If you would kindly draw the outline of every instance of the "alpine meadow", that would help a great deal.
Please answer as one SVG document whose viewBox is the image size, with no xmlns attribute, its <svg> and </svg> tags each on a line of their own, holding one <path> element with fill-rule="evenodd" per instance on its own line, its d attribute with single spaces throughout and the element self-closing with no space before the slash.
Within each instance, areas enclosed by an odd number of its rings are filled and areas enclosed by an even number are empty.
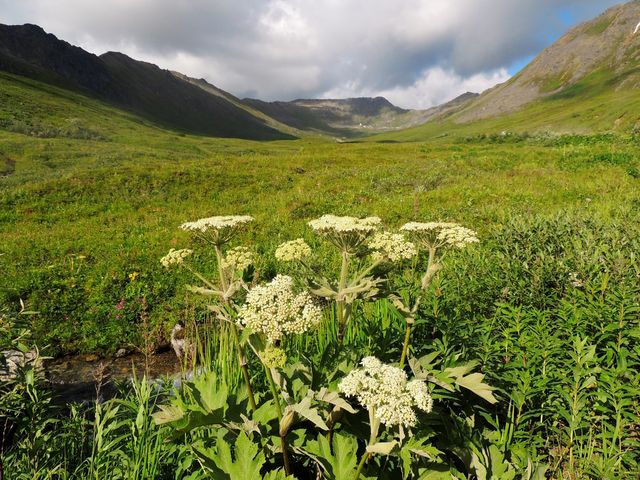
<svg viewBox="0 0 640 480">
<path fill-rule="evenodd" d="M 337 85 L 283 101 L 259 88 L 298 88 L 293 80 L 256 76 L 256 92 L 235 86 L 233 95 L 202 79 L 149 63 L 112 51 L 99 56 L 47 33 L 48 25 L 75 27 L 86 13 L 75 0 L 61 1 L 66 14 L 46 23 L 46 2 L 30 1 L 28 10 L 0 1 L 0 415 L 0 480 L 220 479 L 233 480 L 445 480 L 640 479 L 640 30 L 640 2 L 567 1 L 563 8 L 521 0 L 522 11 L 544 10 L 565 19 L 555 37 L 526 59 L 526 65 L 480 94 L 458 91 L 427 108 L 398 107 L 390 95 L 402 88 L 364 86 L 349 98 L 336 98 Z M 100 32 L 121 35 L 121 49 L 141 55 L 146 51 L 104 17 L 87 44 L 96 50 Z M 318 12 L 297 2 L 249 1 L 247 16 L 262 3 L 302 17 Z M 204 45 L 171 57 L 159 43 L 148 56 L 194 65 Z M 194 11 L 188 34 L 197 39 L 198 15 L 212 12 L 198 2 L 184 2 L 179 12 Z M 259 60 L 249 56 L 229 62 L 228 85 L 241 85 L 239 69 Z M 157 29 L 176 43 L 180 20 Z M 19 24 L 27 10 L 43 25 Z M 349 70 L 347 61 L 335 65 L 330 78 Z M 172 8 L 159 1 L 156 10 L 170 19 Z M 119 16 L 135 10 L 131 6 L 112 5 Z M 288 73 L 293 54 L 278 53 Z M 221 1 L 219 15 L 237 8 Z M 351 47 L 356 51 L 369 40 L 365 35 Z M 410 51 L 411 63 L 429 57 Z M 387 68 L 400 68 L 400 51 Z M 436 0 L 444 20 L 448 3 Z"/>
</svg>

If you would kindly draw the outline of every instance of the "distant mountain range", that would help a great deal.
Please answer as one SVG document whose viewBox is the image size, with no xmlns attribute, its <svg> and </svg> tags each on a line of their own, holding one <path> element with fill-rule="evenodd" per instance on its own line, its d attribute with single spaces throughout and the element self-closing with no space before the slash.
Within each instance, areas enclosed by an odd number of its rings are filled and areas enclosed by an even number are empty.
<svg viewBox="0 0 640 480">
<path fill-rule="evenodd" d="M 57 38 L 35 25 L 6 26 L 0 24 L 0 70 L 81 92 L 138 114 L 162 125 L 197 134 L 265 140 L 293 138 L 305 130 L 336 135 L 352 135 L 355 130 L 382 129 L 410 111 L 393 106 L 384 98 L 364 98 L 340 100 L 301 100 L 269 103 L 256 100 L 241 100 L 201 79 L 194 79 L 180 73 L 161 69 L 155 65 L 133 59 L 121 53 L 110 52 L 97 56 Z"/>
<path fill-rule="evenodd" d="M 573 29 L 542 53 L 510 80 L 479 95 L 468 92 L 445 104 L 425 110 L 408 110 L 397 107 L 384 98 L 319 99 L 267 102 L 255 99 L 240 99 L 210 84 L 205 79 L 196 79 L 114 52 L 96 56 L 57 38 L 35 25 L 8 26 L 0 24 L 0 70 L 75 91 L 131 112 L 168 128 L 195 134 L 263 140 L 288 139 L 311 134 L 351 137 L 396 131 L 398 137 L 417 139 L 456 129 L 469 130 L 508 128 L 524 130 L 555 129 L 559 131 L 591 131 L 640 129 L 640 32 L 633 32 L 640 19 L 640 0 L 635 0 L 612 8 L 596 18 Z"/>
</svg>

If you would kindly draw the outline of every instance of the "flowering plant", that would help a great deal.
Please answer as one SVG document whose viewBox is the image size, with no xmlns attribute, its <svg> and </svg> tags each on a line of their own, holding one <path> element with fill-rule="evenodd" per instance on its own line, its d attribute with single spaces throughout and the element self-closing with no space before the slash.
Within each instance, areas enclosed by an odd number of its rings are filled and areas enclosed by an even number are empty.
<svg viewBox="0 0 640 480">
<path fill-rule="evenodd" d="M 405 368 L 412 322 L 431 281 L 442 268 L 441 260 L 448 248 L 460 248 L 478 241 L 475 232 L 453 223 L 408 223 L 398 232 L 382 230 L 379 217 L 360 218 L 325 215 L 307 223 L 311 230 L 337 250 L 340 268 L 336 276 L 327 273 L 326 265 L 319 266 L 313 248 L 301 237 L 281 244 L 274 251 L 279 266 L 296 263 L 298 278 L 280 273 L 264 282 L 247 285 L 242 274 L 257 260 L 253 251 L 243 245 L 230 248 L 229 243 L 253 218 L 245 216 L 211 217 L 183 224 L 181 228 L 214 246 L 218 270 L 218 280 L 210 280 L 193 269 L 187 260 L 194 254 L 190 249 L 171 250 L 160 262 L 166 267 L 187 268 L 202 284 L 188 289 L 214 300 L 209 307 L 223 323 L 230 327 L 246 387 L 247 413 L 231 422 L 211 409 L 240 400 L 230 398 L 227 388 L 218 389 L 214 399 L 207 382 L 194 382 L 190 388 L 200 391 L 190 399 L 183 395 L 159 412 L 156 420 L 190 429 L 213 424 L 220 432 L 214 450 L 201 446 L 197 453 L 217 465 L 226 446 L 225 430 L 234 430 L 236 456 L 246 454 L 245 462 L 257 461 L 255 445 L 279 459 L 275 471 L 289 476 L 305 465 L 316 469 L 316 477 L 358 479 L 371 465 L 375 455 L 402 458 L 405 473 L 410 470 L 414 455 L 423 455 L 430 437 L 421 422 L 433 409 L 438 388 L 446 390 L 448 395 L 462 388 L 470 390 L 490 402 L 496 401 L 481 374 L 470 373 L 474 365 L 442 369 L 434 364 L 434 355 L 408 359 L 414 378 L 410 379 Z M 352 323 L 354 306 L 390 300 L 406 319 L 406 331 L 400 361 L 364 356 L 356 367 L 353 362 L 361 351 L 345 337 L 347 326 L 358 329 L 359 323 Z M 415 282 L 419 291 L 410 302 L 393 290 L 395 278 L 408 272 L 420 272 Z M 367 425 L 370 438 L 357 463 L 358 438 L 350 429 L 363 419 L 359 411 L 366 412 L 369 420 L 355 430 Z M 271 398 L 259 390 L 254 392 L 256 373 L 249 370 L 255 364 L 261 366 Z M 324 325 L 336 326 L 334 339 L 320 347 L 315 332 Z M 431 445 L 429 455 L 439 456 L 439 451 Z M 301 345 L 311 346 L 310 352 L 300 352 Z M 256 354 L 250 359 L 245 353 L 247 347 Z M 427 252 L 426 269 L 420 262 Z"/>
</svg>

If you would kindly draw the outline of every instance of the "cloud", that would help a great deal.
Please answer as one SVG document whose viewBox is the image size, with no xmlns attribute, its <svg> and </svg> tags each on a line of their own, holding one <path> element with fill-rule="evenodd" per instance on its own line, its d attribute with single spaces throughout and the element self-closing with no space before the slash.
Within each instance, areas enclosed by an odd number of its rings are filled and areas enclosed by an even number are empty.
<svg viewBox="0 0 640 480">
<path fill-rule="evenodd" d="M 207 80 L 238 95 L 283 100 L 305 97 L 384 95 L 406 107 L 427 107 L 447 100 L 467 90 L 479 91 L 507 78 L 506 68 L 522 58 L 536 53 L 566 30 L 567 15 L 578 22 L 614 4 L 616 0 L 404 0 L 149 0 L 20 0 L 0 0 L 0 23 L 37 23 L 61 38 L 97 53 L 114 50 Z"/>
<path fill-rule="evenodd" d="M 412 108 L 425 109 L 452 99 L 465 92 L 481 92 L 511 78 L 506 69 L 502 68 L 489 72 L 478 73 L 464 78 L 451 70 L 446 70 L 441 67 L 434 67 L 424 71 L 420 77 L 412 85 L 392 88 L 385 90 L 358 90 L 363 96 L 383 96 L 396 105 L 405 108 Z M 356 89 L 348 83 L 321 94 L 323 98 L 343 98 L 348 96 Z"/>
</svg>

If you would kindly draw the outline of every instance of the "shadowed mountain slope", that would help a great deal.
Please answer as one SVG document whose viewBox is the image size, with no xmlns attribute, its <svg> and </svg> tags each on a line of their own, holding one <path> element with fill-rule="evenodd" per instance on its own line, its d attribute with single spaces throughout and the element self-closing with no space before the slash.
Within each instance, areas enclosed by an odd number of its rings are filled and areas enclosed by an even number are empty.
<svg viewBox="0 0 640 480">
<path fill-rule="evenodd" d="M 80 91 L 136 113 L 169 127 L 194 133 L 215 136 L 267 140 L 293 137 L 268 125 L 263 118 L 258 118 L 219 95 L 212 94 L 152 64 L 134 60 L 121 53 L 110 52 L 98 57 L 58 39 L 35 25 L 12 26 L 0 25 L 0 70 L 29 77 L 37 80 Z"/>
</svg>

